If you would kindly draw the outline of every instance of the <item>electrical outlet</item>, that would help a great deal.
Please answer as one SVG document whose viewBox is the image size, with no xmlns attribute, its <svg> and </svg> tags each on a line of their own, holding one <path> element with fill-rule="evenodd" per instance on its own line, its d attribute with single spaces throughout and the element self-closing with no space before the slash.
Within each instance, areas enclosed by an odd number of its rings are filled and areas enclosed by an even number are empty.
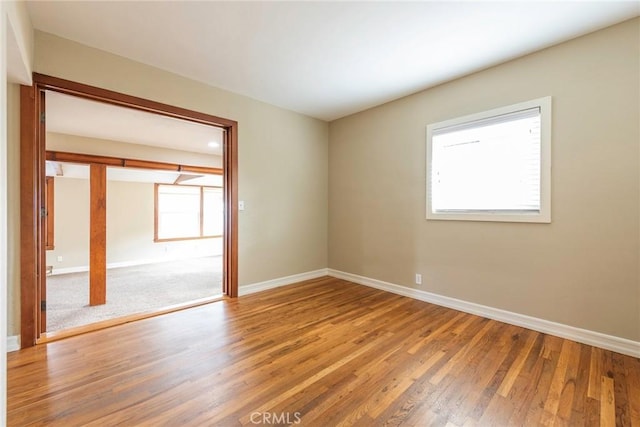
<svg viewBox="0 0 640 427">
<path fill-rule="evenodd" d="M 415 284 L 419 285 L 422 284 L 422 275 L 420 274 L 416 274 L 415 277 Z"/>
<path fill-rule="evenodd" d="M 57 256 L 57 262 L 61 262 L 63 261 L 63 257 L 61 256 Z"/>
</svg>

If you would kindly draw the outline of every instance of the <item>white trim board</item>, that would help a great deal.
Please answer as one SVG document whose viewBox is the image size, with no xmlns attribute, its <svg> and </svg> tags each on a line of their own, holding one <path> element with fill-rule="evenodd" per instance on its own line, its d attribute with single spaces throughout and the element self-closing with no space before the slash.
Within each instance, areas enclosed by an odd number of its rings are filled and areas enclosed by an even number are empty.
<svg viewBox="0 0 640 427">
<path fill-rule="evenodd" d="M 14 336 L 8 336 L 6 341 L 7 351 L 8 352 L 16 351 L 20 349 L 20 337 L 16 335 L 12 335 Z"/>
<path fill-rule="evenodd" d="M 200 257 L 183 257 L 159 259 L 151 259 L 108 263 L 106 267 L 107 269 L 127 267 L 156 264 L 190 259 L 201 258 Z M 51 275 L 59 275 L 72 273 L 85 272 L 89 272 L 89 266 L 83 266 L 60 268 L 53 267 Z M 208 255 L 204 257 L 221 257 L 221 255 Z"/>
<path fill-rule="evenodd" d="M 302 281 L 314 279 L 329 275 L 327 269 L 320 269 L 318 270 L 292 275 L 247 285 L 239 286 L 238 292 L 240 296 L 248 295 L 254 293 L 266 290 L 297 283 Z"/>
<path fill-rule="evenodd" d="M 440 295 L 421 290 L 413 289 L 383 281 L 340 271 L 328 268 L 328 275 L 337 278 L 419 300 L 518 326 L 582 343 L 628 355 L 634 357 L 640 358 L 640 342 L 566 325 L 512 312 Z"/>
</svg>

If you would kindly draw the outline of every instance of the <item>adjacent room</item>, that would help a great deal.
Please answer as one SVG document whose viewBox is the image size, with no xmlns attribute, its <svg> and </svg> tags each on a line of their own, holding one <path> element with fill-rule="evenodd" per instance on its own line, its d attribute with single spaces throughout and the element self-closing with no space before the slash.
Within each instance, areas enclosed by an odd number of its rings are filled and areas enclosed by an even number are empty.
<svg viewBox="0 0 640 427">
<path fill-rule="evenodd" d="M 168 171 L 154 171 L 126 168 L 107 168 L 107 242 L 106 300 L 104 304 L 90 305 L 89 238 L 89 165 L 50 161 L 55 169 L 48 185 L 52 186 L 54 232 L 48 234 L 46 300 L 46 332 L 58 331 L 106 320 L 211 298 L 221 295 L 222 277 L 222 237 L 221 176 L 185 174 Z M 200 236 L 199 222 L 200 212 L 201 193 L 202 193 L 204 216 L 208 221 L 203 226 L 204 235 Z M 193 178 L 180 184 L 173 184 L 180 175 Z M 176 212 L 171 201 L 176 197 L 183 208 Z M 158 234 L 154 236 L 154 223 L 158 223 Z"/>
<path fill-rule="evenodd" d="M 3 1 L 0 5 L 3 32 L 0 101 L 6 108 L 0 140 L 0 313 L 0 420 L 10 426 L 128 425 L 479 426 L 640 426 L 640 1 L 408 2 L 73 2 Z"/>
<path fill-rule="evenodd" d="M 56 332 L 104 321 L 218 298 L 222 293 L 223 181 L 222 160 L 222 132 L 217 128 L 105 104 L 51 91 L 46 91 L 46 139 L 45 190 L 47 218 L 45 229 L 46 269 L 46 289 L 41 296 L 46 308 L 41 319 L 40 333 Z M 91 192 L 99 191 L 92 171 L 101 166 L 105 171 L 104 202 L 104 224 L 106 239 L 97 238 L 91 233 L 96 211 L 92 203 Z M 106 271 L 101 272 L 91 253 L 106 253 Z"/>
</svg>

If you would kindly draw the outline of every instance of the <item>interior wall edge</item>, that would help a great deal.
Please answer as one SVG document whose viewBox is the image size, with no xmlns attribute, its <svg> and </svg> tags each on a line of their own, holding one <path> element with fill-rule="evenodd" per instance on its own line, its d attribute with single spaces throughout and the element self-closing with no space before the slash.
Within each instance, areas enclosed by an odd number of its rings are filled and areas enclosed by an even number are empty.
<svg viewBox="0 0 640 427">
<path fill-rule="evenodd" d="M 12 49 L 7 49 L 6 53 L 3 57 L 7 59 L 7 76 L 11 82 L 32 85 L 32 75 L 34 55 L 34 30 L 26 3 L 23 1 L 1 1 L 4 4 L 3 17 L 6 16 L 6 25 L 3 26 L 7 29 L 2 39 L 11 44 Z"/>
<path fill-rule="evenodd" d="M 7 231 L 8 227 L 7 184 L 8 173 L 6 167 L 8 131 L 7 133 L 7 68 L 6 63 L 8 46 L 6 41 L 8 33 L 7 29 L 9 21 L 5 2 L 0 2 L 0 371 L 3 375 L 0 375 L 0 425 L 6 424 L 7 389 L 6 378 L 7 360 L 6 356 L 7 344 L 5 337 L 7 336 L 7 321 L 8 307 L 7 282 L 8 278 L 7 269 L 8 260 L 7 255 L 8 242 Z"/>
</svg>

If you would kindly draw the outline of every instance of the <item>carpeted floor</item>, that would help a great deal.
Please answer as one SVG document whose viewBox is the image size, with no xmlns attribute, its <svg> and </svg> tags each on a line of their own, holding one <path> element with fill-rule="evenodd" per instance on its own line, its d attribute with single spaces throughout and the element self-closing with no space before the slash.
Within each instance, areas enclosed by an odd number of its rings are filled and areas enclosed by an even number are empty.
<svg viewBox="0 0 640 427">
<path fill-rule="evenodd" d="M 89 286 L 88 273 L 74 273 L 47 277 L 47 331 L 50 332 L 147 311 L 221 294 L 222 274 L 222 257 L 217 256 L 130 267 L 107 269 L 107 305 L 89 307 Z"/>
</svg>

